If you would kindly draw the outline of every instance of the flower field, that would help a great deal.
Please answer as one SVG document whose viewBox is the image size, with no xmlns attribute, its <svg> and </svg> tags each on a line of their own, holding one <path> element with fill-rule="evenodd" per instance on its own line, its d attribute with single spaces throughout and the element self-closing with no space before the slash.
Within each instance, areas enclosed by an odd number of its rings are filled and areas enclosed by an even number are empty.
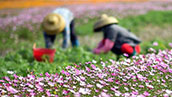
<svg viewBox="0 0 172 97">
<path fill-rule="evenodd" d="M 62 35 L 57 36 L 57 39 L 54 45 L 56 49 L 55 57 L 53 63 L 49 63 L 48 61 L 42 62 L 38 62 L 33 59 L 33 54 L 32 47 L 35 42 L 38 47 L 44 47 L 44 41 L 40 24 L 42 21 L 43 17 L 57 7 L 40 7 L 17 9 L 4 9 L 0 10 L 0 85 L 0 96 L 5 97 L 49 97 L 116 97 L 172 97 L 172 39 L 171 41 L 172 33 L 172 10 L 172 0 L 160 1 L 137 2 L 128 2 L 126 3 L 122 2 L 90 4 L 66 5 L 61 7 L 67 7 L 75 14 L 76 18 L 75 30 L 80 42 L 80 47 L 76 48 L 70 48 L 63 50 L 61 47 Z M 130 30 L 142 39 L 141 48 L 141 53 L 130 58 L 126 58 L 126 54 L 120 56 L 119 60 L 117 60 L 117 56 L 111 52 L 105 54 L 93 55 L 92 50 L 102 38 L 102 33 L 93 33 L 93 25 L 94 23 L 102 13 L 114 16 L 119 20 L 119 25 L 123 26 Z"/>
<path fill-rule="evenodd" d="M 91 62 L 87 62 L 84 64 L 80 64 L 72 66 L 68 66 L 63 70 L 60 73 L 50 74 L 47 71 L 45 74 L 41 74 L 37 76 L 33 74 L 29 74 L 25 77 L 15 75 L 14 73 L 12 80 L 8 77 L 4 77 L 0 82 L 0 95 L 5 95 L 19 97 L 23 95 L 30 96 L 56 96 L 54 97 L 63 96 L 76 96 L 74 97 L 86 96 L 91 97 L 89 96 L 108 97 L 114 96 L 133 97 L 142 97 L 155 96 L 153 97 L 159 96 L 170 97 L 172 94 L 172 50 L 159 50 L 155 55 L 155 51 L 152 47 L 150 50 L 152 52 L 145 55 L 133 56 L 133 59 L 125 59 L 118 62 L 111 59 L 107 62 L 102 62 L 99 65 L 103 68 L 96 67 L 95 64 L 97 63 L 95 60 Z"/>
<path fill-rule="evenodd" d="M 120 18 L 125 16 L 132 15 L 144 14 L 145 13 L 152 10 L 172 10 L 172 5 L 171 7 L 172 2 L 169 0 L 170 1 L 162 2 L 147 2 L 139 3 L 141 2 L 131 3 L 111 3 L 85 4 L 78 5 L 62 6 L 68 8 L 75 14 L 76 18 L 79 18 L 88 17 L 83 21 L 87 22 L 88 20 L 86 19 L 90 18 L 94 18 L 98 16 L 99 14 L 103 12 L 104 13 L 110 12 L 110 15 L 116 16 Z M 0 25 L 0 29 L 7 31 L 11 30 L 14 31 L 19 27 L 25 27 L 32 31 L 36 29 L 35 28 L 39 29 L 39 25 L 42 21 L 44 16 L 45 16 L 49 13 L 54 9 L 57 7 L 37 7 L 35 8 L 29 8 L 17 10 L 15 9 L 9 9 L 1 10 L 0 13 L 1 13 L 0 20 L 1 24 Z M 34 24 L 34 28 L 33 26 Z M 102 7 L 103 6 L 105 7 Z"/>
</svg>

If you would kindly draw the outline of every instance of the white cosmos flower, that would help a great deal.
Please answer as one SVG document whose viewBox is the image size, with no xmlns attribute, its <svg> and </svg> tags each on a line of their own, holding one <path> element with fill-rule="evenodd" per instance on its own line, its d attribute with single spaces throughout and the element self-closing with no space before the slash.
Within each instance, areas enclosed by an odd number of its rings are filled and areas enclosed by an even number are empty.
<svg viewBox="0 0 172 97">
<path fill-rule="evenodd" d="M 102 85 L 98 83 L 97 82 L 96 86 L 101 89 L 103 86 L 104 85 Z"/>
<path fill-rule="evenodd" d="M 155 88 L 153 86 L 148 84 L 147 82 L 146 85 L 146 86 L 150 88 Z"/>
<path fill-rule="evenodd" d="M 90 91 L 92 91 L 87 88 L 80 88 L 79 91 L 79 93 L 86 94 L 90 94 Z"/>
<path fill-rule="evenodd" d="M 14 74 L 14 72 L 12 71 L 7 71 L 8 74 Z"/>
<path fill-rule="evenodd" d="M 126 87 L 123 88 L 127 91 L 128 91 L 130 90 Z"/>
<path fill-rule="evenodd" d="M 45 83 L 39 82 L 39 85 L 43 86 L 44 84 Z"/>
<path fill-rule="evenodd" d="M 120 96 L 121 94 L 121 92 L 120 91 L 116 91 L 115 94 L 115 96 Z"/>
<path fill-rule="evenodd" d="M 80 80 L 80 85 L 83 86 L 87 85 L 86 84 L 85 82 L 81 81 Z"/>
<path fill-rule="evenodd" d="M 172 96 L 172 91 L 170 90 L 166 90 L 166 93 L 170 95 L 171 94 Z"/>
<path fill-rule="evenodd" d="M 50 82 L 48 82 L 48 86 L 49 84 L 52 88 L 54 85 L 54 83 Z"/>
<path fill-rule="evenodd" d="M 20 81 L 21 80 L 24 78 L 21 76 L 18 77 Z"/>
<path fill-rule="evenodd" d="M 3 97 L 10 97 L 7 95 L 2 95 L 4 96 L 0 96 Z"/>
<path fill-rule="evenodd" d="M 93 60 L 92 59 L 92 63 L 97 63 L 97 61 Z"/>
</svg>

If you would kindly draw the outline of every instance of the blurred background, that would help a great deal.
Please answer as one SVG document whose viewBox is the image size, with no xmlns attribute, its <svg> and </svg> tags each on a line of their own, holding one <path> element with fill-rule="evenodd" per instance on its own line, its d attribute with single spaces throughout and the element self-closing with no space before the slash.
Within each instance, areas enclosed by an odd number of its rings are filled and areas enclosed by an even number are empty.
<svg viewBox="0 0 172 97">
<path fill-rule="evenodd" d="M 10 51 L 14 51 L 20 48 L 31 47 L 33 44 L 35 42 L 43 47 L 44 44 L 41 31 L 40 24 L 44 16 L 49 13 L 54 9 L 58 7 L 66 7 L 70 9 L 74 14 L 76 18 L 76 32 L 82 40 L 80 40 L 82 45 L 89 45 L 90 48 L 94 47 L 97 43 L 102 37 L 101 34 L 95 35 L 92 30 L 93 24 L 98 16 L 103 13 L 114 16 L 119 19 L 121 25 L 129 29 L 137 35 L 144 41 L 150 41 L 156 39 L 161 39 L 167 41 L 172 37 L 171 29 L 172 14 L 171 9 L 172 11 L 172 0 L 0 0 L 0 35 L 0 55 L 4 55 Z M 57 43 L 58 44 L 61 42 Z"/>
<path fill-rule="evenodd" d="M 59 5 L 57 6 L 64 5 L 78 4 L 89 3 L 93 3 L 108 2 L 133 2 L 138 1 L 136 2 L 149 1 L 147 0 L 0 0 L 0 2 L 2 5 L 0 8 L 26 8 L 30 7 L 45 6 L 55 6 Z"/>
</svg>

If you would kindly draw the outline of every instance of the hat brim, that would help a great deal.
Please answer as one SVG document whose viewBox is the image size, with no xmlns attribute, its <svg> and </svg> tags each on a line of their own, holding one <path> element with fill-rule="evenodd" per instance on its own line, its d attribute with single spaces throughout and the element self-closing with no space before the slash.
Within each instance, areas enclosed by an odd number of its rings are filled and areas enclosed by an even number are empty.
<svg viewBox="0 0 172 97">
<path fill-rule="evenodd" d="M 94 25 L 94 30 L 93 28 L 94 32 L 100 32 L 102 28 L 108 25 L 115 24 L 119 23 L 118 22 L 118 20 L 117 19 L 112 17 L 108 17 L 108 18 L 98 20 Z"/>
<path fill-rule="evenodd" d="M 113 24 L 109 24 L 101 27 L 93 30 L 95 33 L 101 32 L 102 31 L 102 27 L 103 28 L 110 25 L 114 24 L 118 24 L 116 23 L 111 23 Z"/>
<path fill-rule="evenodd" d="M 42 23 L 42 27 L 44 31 L 48 34 L 52 35 L 53 34 L 57 34 L 63 31 L 65 27 L 65 21 L 63 17 L 57 14 L 52 13 L 52 14 L 47 15 L 44 19 Z M 54 16 L 58 18 L 58 19 L 57 23 L 56 20 L 54 24 L 50 24 L 48 23 L 48 19 L 50 16 Z"/>
</svg>

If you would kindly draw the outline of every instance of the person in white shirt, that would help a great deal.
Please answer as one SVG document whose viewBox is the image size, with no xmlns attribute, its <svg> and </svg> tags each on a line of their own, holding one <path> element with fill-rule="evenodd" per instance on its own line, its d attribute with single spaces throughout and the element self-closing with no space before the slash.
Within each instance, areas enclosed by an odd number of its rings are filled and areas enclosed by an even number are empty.
<svg viewBox="0 0 172 97">
<path fill-rule="evenodd" d="M 69 9 L 65 8 L 58 8 L 56 9 L 51 13 L 46 16 L 43 21 L 42 24 L 43 31 L 44 35 L 45 43 L 46 48 L 51 48 L 53 46 L 55 38 L 56 38 L 56 35 L 62 32 L 63 36 L 63 39 L 62 48 L 67 48 L 69 46 L 70 40 L 71 42 L 73 47 L 78 46 L 79 46 L 79 42 L 75 33 L 74 32 L 74 24 L 75 26 L 74 20 L 74 16 L 73 14 Z"/>
</svg>

